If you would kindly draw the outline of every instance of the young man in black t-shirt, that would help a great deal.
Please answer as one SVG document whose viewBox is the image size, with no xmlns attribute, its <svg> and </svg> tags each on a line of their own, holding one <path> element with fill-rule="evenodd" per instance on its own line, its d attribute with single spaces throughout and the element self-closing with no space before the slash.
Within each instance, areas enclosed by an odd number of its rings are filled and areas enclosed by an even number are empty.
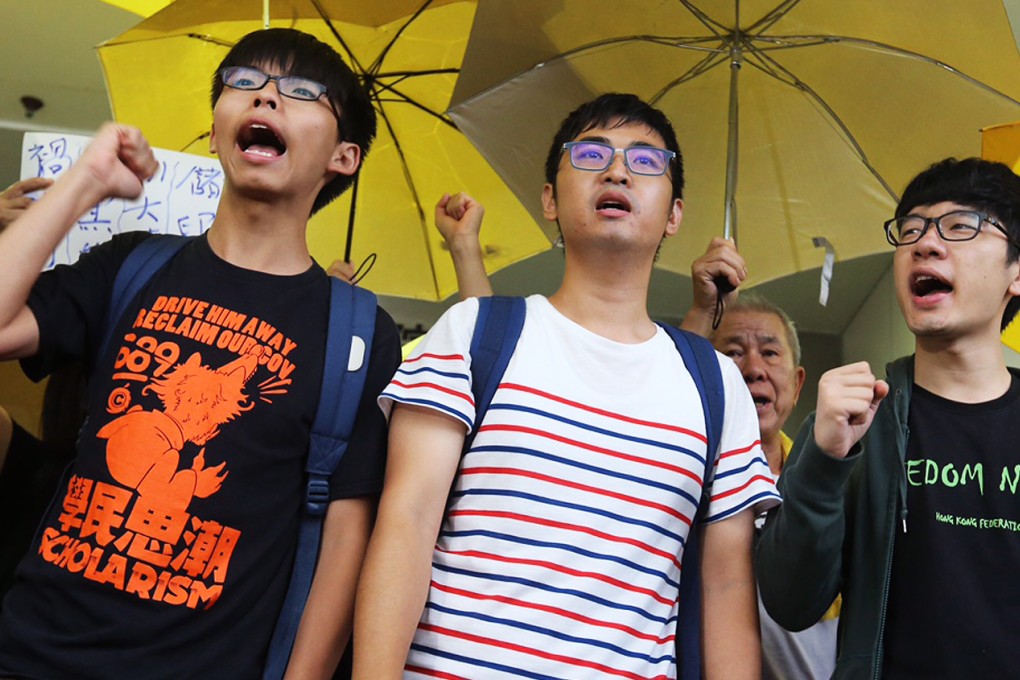
<svg viewBox="0 0 1020 680">
<path fill-rule="evenodd" d="M 915 337 L 915 355 L 890 364 L 886 381 L 877 379 L 864 361 L 832 370 L 820 379 L 817 413 L 801 431 L 779 484 L 785 504 L 771 516 L 758 551 L 757 571 L 763 601 L 772 617 L 793 630 L 812 624 L 841 590 L 843 597 L 836 678 L 1013 677 L 1019 658 L 1014 624 L 1020 616 L 1020 602 L 1014 582 L 1020 563 L 1020 459 L 1017 454 L 1020 429 L 1020 375 L 1005 365 L 999 336 L 1020 305 L 1020 178 L 1005 165 L 971 158 L 938 162 L 910 182 L 885 233 L 896 248 L 893 269 L 897 299 L 907 325 Z"/>
<path fill-rule="evenodd" d="M 89 252 L 77 264 L 38 275 L 50 252 L 85 210 L 106 197 L 135 197 L 158 167 L 141 132 L 123 125 L 105 125 L 79 160 L 40 201 L 0 237 L 0 357 L 21 358 L 28 374 L 41 377 L 68 357 L 83 359 L 92 374 L 89 417 L 81 433 L 76 463 L 47 514 L 0 617 L 0 677 L 259 677 L 290 572 L 304 487 L 304 465 L 321 383 L 330 286 L 326 273 L 310 258 L 305 239 L 307 218 L 350 186 L 375 133 L 375 113 L 354 75 L 331 48 L 296 30 L 274 29 L 248 35 L 231 50 L 214 76 L 211 146 L 221 160 L 226 178 L 216 220 L 206 235 L 190 243 L 149 281 L 115 325 L 108 351 L 98 356 L 114 276 L 126 256 L 148 234 L 129 233 Z M 386 428 L 375 399 L 399 362 L 399 342 L 393 321 L 379 309 L 364 394 L 350 446 L 333 477 L 320 557 L 289 670 L 299 677 L 329 676 L 349 636 L 355 584 L 383 479 Z"/>
</svg>

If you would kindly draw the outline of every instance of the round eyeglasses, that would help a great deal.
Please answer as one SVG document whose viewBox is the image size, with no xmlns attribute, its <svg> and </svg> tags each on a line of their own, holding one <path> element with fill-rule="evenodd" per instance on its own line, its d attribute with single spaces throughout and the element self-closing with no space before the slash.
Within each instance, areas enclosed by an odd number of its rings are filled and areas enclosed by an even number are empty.
<svg viewBox="0 0 1020 680">
<path fill-rule="evenodd" d="M 940 239 L 949 242 L 959 242 L 972 240 L 977 237 L 984 223 L 990 224 L 1004 234 L 1008 242 L 1015 247 L 1020 248 L 1020 243 L 1013 239 L 1003 225 L 986 214 L 981 212 L 960 210 L 951 212 L 935 217 L 925 217 L 917 215 L 907 215 L 886 221 L 884 225 L 887 241 L 894 246 L 901 246 L 913 244 L 920 240 L 933 224 Z"/>
<path fill-rule="evenodd" d="M 662 175 L 668 170 L 670 162 L 676 156 L 675 152 L 653 146 L 634 146 L 621 149 L 604 143 L 591 141 L 564 142 L 562 150 L 568 151 L 572 167 L 580 170 L 596 172 L 604 171 L 610 167 L 617 151 L 622 153 L 627 170 L 639 175 L 654 176 Z"/>
</svg>

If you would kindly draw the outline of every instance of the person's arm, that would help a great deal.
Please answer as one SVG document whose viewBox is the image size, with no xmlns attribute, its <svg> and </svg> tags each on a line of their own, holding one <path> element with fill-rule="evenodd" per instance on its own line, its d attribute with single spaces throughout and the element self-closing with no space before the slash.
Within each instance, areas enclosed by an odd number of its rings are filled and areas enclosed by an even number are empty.
<svg viewBox="0 0 1020 680">
<path fill-rule="evenodd" d="M 390 422 L 388 459 L 386 477 L 377 520 L 368 549 L 359 584 L 355 606 L 354 666 L 353 678 L 364 680 L 383 680 L 402 677 L 407 654 L 426 601 L 430 583 L 432 555 L 441 524 L 449 490 L 457 469 L 466 432 L 463 422 L 432 410 L 405 404 L 395 404 Z"/>
<path fill-rule="evenodd" d="M 0 471 L 2 471 L 6 462 L 6 458 L 12 439 L 14 426 L 12 418 L 6 409 L 0 406 Z"/>
<path fill-rule="evenodd" d="M 468 195 L 462 192 L 453 195 L 445 194 L 436 205 L 435 218 L 437 228 L 443 237 L 449 249 L 457 277 L 459 293 L 462 300 L 471 297 L 488 297 L 494 294 L 485 269 L 479 235 L 484 212 L 484 207 Z"/>
<path fill-rule="evenodd" d="M 858 443 L 870 426 L 879 405 L 888 392 L 888 384 L 874 377 L 867 363 L 862 362 L 828 371 L 819 382 L 817 411 L 802 427 L 778 483 L 784 504 L 771 512 L 757 547 L 755 568 L 763 604 L 773 619 L 789 630 L 802 630 L 816 623 L 832 603 L 841 586 L 842 554 L 846 524 L 845 497 L 850 477 L 861 453 Z"/>
<path fill-rule="evenodd" d="M 19 217 L 32 205 L 33 201 L 27 194 L 46 189 L 52 184 L 52 179 L 38 177 L 29 178 L 16 182 L 0 193 L 0 230 L 2 230 Z"/>
<path fill-rule="evenodd" d="M 372 496 L 337 500 L 330 503 L 324 522 L 317 565 L 285 677 L 294 679 L 331 678 L 348 643 L 352 629 L 355 592 L 374 517 L 375 500 Z"/>
<path fill-rule="evenodd" d="M 704 677 L 710 680 L 717 678 L 760 678 L 761 671 L 759 626 L 757 610 L 757 599 L 752 558 L 752 548 L 754 529 L 752 509 L 746 509 L 724 520 L 705 525 L 702 536 L 703 546 L 701 571 L 702 587 L 702 637 Z"/>
<path fill-rule="evenodd" d="M 706 337 L 711 336 L 713 319 L 715 315 L 718 296 L 717 278 L 724 278 L 733 286 L 733 290 L 723 295 L 724 307 L 737 297 L 737 290 L 747 276 L 746 264 L 731 240 L 715 237 L 704 254 L 692 263 L 692 303 L 680 326 L 681 329 Z"/>
<path fill-rule="evenodd" d="M 141 194 L 144 180 L 154 174 L 158 165 L 145 139 L 137 129 L 122 125 L 108 124 L 102 128 L 77 162 L 53 184 L 40 200 L 0 233 L 0 359 L 20 358 L 33 354 L 38 346 L 39 330 L 34 317 L 26 304 L 31 289 L 55 247 L 84 212 L 103 199 L 112 197 L 135 198 Z"/>
</svg>

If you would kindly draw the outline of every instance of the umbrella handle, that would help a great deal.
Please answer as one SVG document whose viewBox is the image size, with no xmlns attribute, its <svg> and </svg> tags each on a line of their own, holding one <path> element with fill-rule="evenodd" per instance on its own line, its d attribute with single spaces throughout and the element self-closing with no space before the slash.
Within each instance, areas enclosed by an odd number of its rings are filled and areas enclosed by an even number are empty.
<svg viewBox="0 0 1020 680">
<path fill-rule="evenodd" d="M 360 175 L 356 175 L 351 190 L 351 200 L 344 256 L 344 262 L 350 262 L 356 209 Z"/>
</svg>

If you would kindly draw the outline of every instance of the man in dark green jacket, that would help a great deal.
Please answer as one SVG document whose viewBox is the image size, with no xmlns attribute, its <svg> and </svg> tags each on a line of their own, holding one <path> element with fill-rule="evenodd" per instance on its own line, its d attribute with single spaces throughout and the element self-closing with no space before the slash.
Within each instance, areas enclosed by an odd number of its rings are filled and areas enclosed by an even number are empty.
<svg viewBox="0 0 1020 680">
<path fill-rule="evenodd" d="M 820 381 L 816 414 L 802 427 L 779 484 L 785 503 L 773 512 L 759 546 L 756 567 L 763 603 L 776 620 L 793 631 L 814 624 L 840 591 L 843 597 L 836 678 L 1010 677 L 1020 661 L 1014 624 L 1020 617 L 1020 597 L 1014 581 L 1020 562 L 1020 376 L 1005 367 L 999 336 L 1020 305 L 1020 179 L 1005 165 L 974 159 L 947 159 L 922 172 L 909 184 L 885 233 L 894 246 L 894 289 L 907 326 L 915 336 L 915 355 L 890 364 L 886 380 L 876 379 L 866 361 L 828 371 Z"/>
</svg>

